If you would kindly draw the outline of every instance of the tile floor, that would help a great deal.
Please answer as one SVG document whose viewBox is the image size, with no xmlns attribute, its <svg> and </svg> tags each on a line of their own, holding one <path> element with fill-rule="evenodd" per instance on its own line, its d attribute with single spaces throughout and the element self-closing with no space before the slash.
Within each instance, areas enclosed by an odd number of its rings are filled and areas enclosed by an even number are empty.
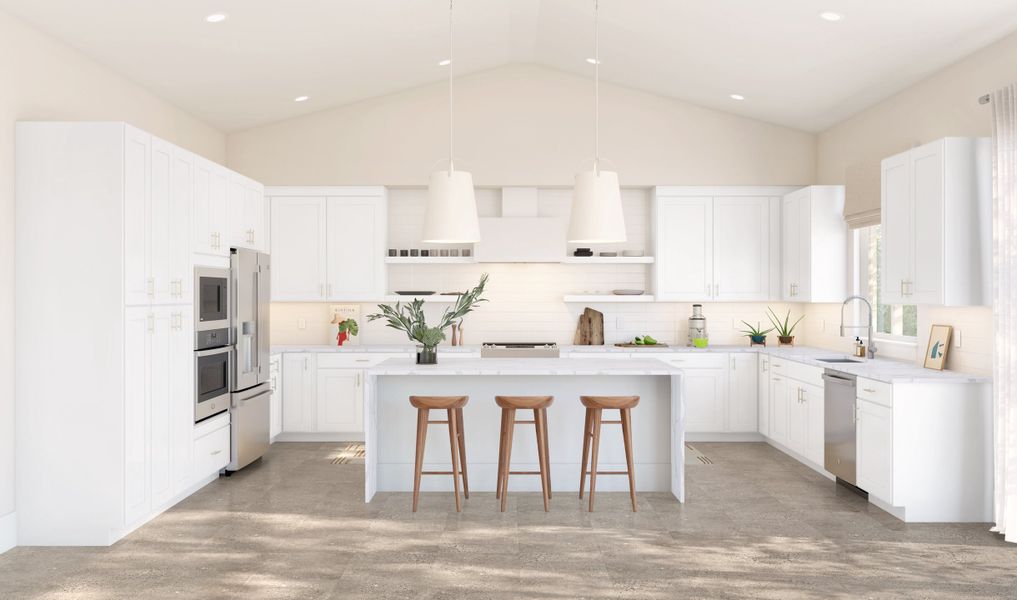
<svg viewBox="0 0 1017 600">
<path fill-rule="evenodd" d="M 0 556 L 0 599 L 208 599 L 571 598 L 1017 598 L 1017 546 L 1005 544 L 983 524 L 905 525 L 764 444 L 699 444 L 695 445 L 715 463 L 688 466 L 688 502 L 682 506 L 665 494 L 640 494 L 640 513 L 629 512 L 627 494 L 599 494 L 597 513 L 587 514 L 574 494 L 556 494 L 549 514 L 543 513 L 539 494 L 511 494 L 508 512 L 498 513 L 493 494 L 475 494 L 458 515 L 448 494 L 425 494 L 418 514 L 411 514 L 409 494 L 381 494 L 370 506 L 362 502 L 363 465 L 332 463 L 337 444 L 276 444 L 260 464 L 210 485 L 111 548 L 16 548 Z"/>
</svg>

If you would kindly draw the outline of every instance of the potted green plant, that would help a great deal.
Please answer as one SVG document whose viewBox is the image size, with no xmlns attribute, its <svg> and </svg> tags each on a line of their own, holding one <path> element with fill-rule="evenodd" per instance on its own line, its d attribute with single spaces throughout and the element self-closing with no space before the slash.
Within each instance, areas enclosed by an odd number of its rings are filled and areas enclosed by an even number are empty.
<svg viewBox="0 0 1017 600">
<path fill-rule="evenodd" d="M 748 328 L 742 331 L 743 334 L 750 338 L 750 345 L 766 345 L 766 338 L 767 334 L 773 331 L 773 328 L 762 330 L 758 321 L 756 327 L 743 320 L 742 323 Z"/>
<path fill-rule="evenodd" d="M 417 364 L 437 364 L 437 346 L 446 339 L 444 331 L 454 323 L 459 323 L 465 315 L 471 312 L 478 303 L 486 301 L 482 296 L 489 276 L 485 273 L 481 277 L 478 285 L 471 290 L 460 295 L 454 305 L 444 311 L 438 325 L 434 327 L 428 326 L 423 311 L 424 300 L 418 298 L 408 303 L 397 302 L 394 307 L 382 304 L 378 306 L 380 313 L 368 315 L 368 321 L 385 319 L 389 327 L 405 332 L 409 339 L 418 343 Z"/>
<path fill-rule="evenodd" d="M 768 318 L 774 326 L 774 330 L 778 333 L 778 340 L 780 345 L 794 345 L 794 337 L 793 332 L 798 323 L 804 318 L 804 315 L 800 317 L 792 324 L 790 322 L 790 308 L 783 320 L 774 312 L 772 308 L 768 307 Z"/>
</svg>

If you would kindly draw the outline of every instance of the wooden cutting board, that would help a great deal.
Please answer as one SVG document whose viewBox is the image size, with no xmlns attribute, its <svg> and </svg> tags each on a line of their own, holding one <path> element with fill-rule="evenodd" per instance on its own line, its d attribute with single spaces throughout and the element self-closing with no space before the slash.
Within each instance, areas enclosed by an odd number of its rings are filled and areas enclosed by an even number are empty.
<svg viewBox="0 0 1017 600">
<path fill-rule="evenodd" d="M 574 339 L 575 345 L 604 345 L 604 337 L 603 314 L 598 311 L 587 307 L 579 318 L 576 333 Z"/>
<path fill-rule="evenodd" d="M 652 345 L 630 343 L 617 343 L 613 344 L 617 347 L 630 348 L 665 348 L 670 346 L 664 343 L 659 343 Z"/>
</svg>

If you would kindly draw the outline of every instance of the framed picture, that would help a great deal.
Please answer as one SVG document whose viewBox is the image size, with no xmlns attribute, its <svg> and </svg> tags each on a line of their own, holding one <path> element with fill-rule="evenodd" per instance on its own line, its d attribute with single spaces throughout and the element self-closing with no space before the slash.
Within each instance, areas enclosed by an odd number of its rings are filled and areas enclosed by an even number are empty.
<svg viewBox="0 0 1017 600">
<path fill-rule="evenodd" d="M 952 334 L 952 326 L 933 324 L 931 328 L 929 342 L 924 361 L 924 367 L 939 370 L 943 369 L 950 346 L 950 342 Z"/>
</svg>

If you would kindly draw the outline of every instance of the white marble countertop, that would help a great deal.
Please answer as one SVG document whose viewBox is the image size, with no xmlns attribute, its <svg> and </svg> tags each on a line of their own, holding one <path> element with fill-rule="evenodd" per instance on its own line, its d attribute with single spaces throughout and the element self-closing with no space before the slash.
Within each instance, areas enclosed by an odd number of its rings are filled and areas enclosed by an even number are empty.
<svg viewBox="0 0 1017 600">
<path fill-rule="evenodd" d="M 666 376 L 681 375 L 681 369 L 652 358 L 627 360 L 623 361 L 607 359 L 539 358 L 462 358 L 454 359 L 433 365 L 417 365 L 413 358 L 391 358 L 365 370 L 369 376 L 388 375 L 421 375 L 425 376 L 446 375 L 611 375 L 634 376 Z"/>
<path fill-rule="evenodd" d="M 647 355 L 646 361 L 660 364 L 651 355 L 666 353 L 723 353 L 746 352 L 763 353 L 822 368 L 892 384 L 915 383 L 992 383 L 992 377 L 944 370 L 940 371 L 926 369 L 908 361 L 880 358 L 854 363 L 824 363 L 818 358 L 838 358 L 847 356 L 841 352 L 804 346 L 782 347 L 768 347 L 741 345 L 717 345 L 702 349 L 683 346 L 672 346 L 664 348 L 621 348 L 613 346 L 582 346 L 562 345 L 561 353 L 629 353 L 635 356 Z M 540 369 L 544 372 L 558 368 L 569 369 L 564 363 L 567 359 L 483 359 L 455 358 L 456 368 L 474 368 L 488 371 L 500 368 L 508 370 L 521 369 Z M 387 345 L 334 346 L 328 345 L 295 345 L 273 346 L 271 352 L 275 354 L 295 352 L 401 353 L 410 354 L 416 351 L 413 344 Z M 646 364 L 643 359 L 633 357 L 631 361 L 580 359 L 585 366 L 584 373 L 602 370 L 605 362 L 610 362 L 612 370 L 619 370 L 630 364 Z M 480 345 L 462 346 L 440 346 L 438 350 L 438 367 L 443 368 L 442 355 L 480 352 Z M 524 361 L 521 367 L 511 367 L 518 361 Z M 506 366 L 495 366 L 496 361 Z M 423 366 L 433 370 L 435 366 Z M 378 366 L 387 365 L 388 360 Z"/>
</svg>

